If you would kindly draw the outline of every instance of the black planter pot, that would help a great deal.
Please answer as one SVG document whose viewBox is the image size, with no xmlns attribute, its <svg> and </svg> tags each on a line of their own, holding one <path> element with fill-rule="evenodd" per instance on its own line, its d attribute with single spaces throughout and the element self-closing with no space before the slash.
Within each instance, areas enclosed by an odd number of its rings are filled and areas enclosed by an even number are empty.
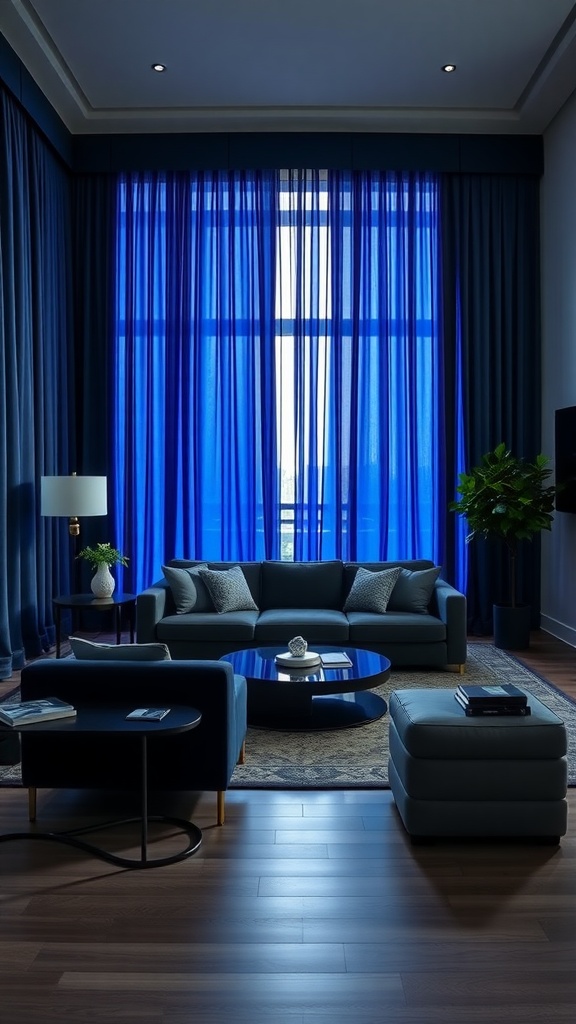
<svg viewBox="0 0 576 1024">
<path fill-rule="evenodd" d="M 494 643 L 495 647 L 506 650 L 521 650 L 529 647 L 530 635 L 531 605 L 523 605 L 515 607 L 494 605 L 493 610 L 494 634 Z"/>
</svg>

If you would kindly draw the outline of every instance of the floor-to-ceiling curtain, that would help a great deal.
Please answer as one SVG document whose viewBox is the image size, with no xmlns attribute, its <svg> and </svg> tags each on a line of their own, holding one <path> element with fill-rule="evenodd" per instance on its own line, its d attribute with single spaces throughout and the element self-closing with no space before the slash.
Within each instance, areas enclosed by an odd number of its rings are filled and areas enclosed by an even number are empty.
<svg viewBox="0 0 576 1024">
<path fill-rule="evenodd" d="M 115 291 L 114 274 L 115 215 L 117 192 L 115 175 L 76 175 L 72 181 L 73 211 L 73 289 L 74 331 L 76 355 L 75 366 L 75 388 L 80 412 L 76 432 L 78 471 L 87 474 L 107 475 L 109 471 L 111 418 L 109 397 L 113 392 L 112 358 L 114 331 L 113 295 Z M 82 523 L 83 535 L 88 535 L 92 524 L 87 520 Z M 99 537 L 98 528 L 92 534 Z"/>
<path fill-rule="evenodd" d="M 74 399 L 70 304 L 70 198 L 68 174 L 10 96 L 0 89 L 0 433 L 0 678 L 9 677 L 13 668 L 21 667 L 26 656 L 37 655 L 53 641 L 52 593 L 69 589 L 70 554 L 68 537 L 54 523 L 39 517 L 39 481 L 42 474 L 70 473 L 71 439 L 69 432 Z"/>
<path fill-rule="evenodd" d="M 115 264 L 114 260 L 116 180 L 115 175 L 76 175 L 72 182 L 72 270 L 75 353 L 75 388 L 77 415 L 75 424 L 76 456 L 75 468 L 79 474 L 111 476 L 112 420 L 112 398 L 114 391 L 113 366 L 114 310 L 113 304 Z M 110 517 L 82 518 L 78 543 L 81 547 L 114 540 L 114 529 Z M 74 561 L 74 590 L 88 592 L 93 571 L 83 559 Z M 87 628 L 94 623 L 96 629 L 102 621 L 102 614 L 94 614 L 92 619 L 84 612 L 83 621 Z M 117 566 L 114 571 L 118 590 L 123 589 L 125 579 Z M 126 590 L 130 589 L 129 575 L 126 579 Z"/>
<path fill-rule="evenodd" d="M 118 204 L 114 427 L 115 543 L 129 549 L 135 569 L 132 586 L 143 587 L 159 576 L 162 562 L 173 555 L 212 559 L 429 557 L 443 565 L 447 547 L 446 494 L 445 436 L 459 407 L 455 374 L 452 394 L 447 391 L 439 303 L 440 292 L 438 183 L 433 175 L 302 171 L 254 173 L 146 174 L 122 177 Z"/>
<path fill-rule="evenodd" d="M 213 560 L 262 558 L 279 554 L 271 520 L 276 506 L 273 303 L 274 299 L 275 220 L 273 174 L 248 173 L 232 175 L 208 172 L 192 175 L 135 175 L 120 181 L 117 245 L 117 325 L 115 359 L 114 480 L 115 542 L 131 553 L 133 586 L 139 589 L 158 577 L 163 561 L 176 555 L 199 556 Z"/>
<path fill-rule="evenodd" d="M 446 541 L 444 500 L 440 500 L 445 473 L 443 437 L 445 420 L 439 309 L 440 283 L 437 180 L 434 175 L 414 174 L 292 171 L 281 178 L 280 226 L 286 237 L 279 247 L 282 270 L 289 256 L 290 264 L 277 284 L 277 316 L 281 328 L 279 365 L 292 397 L 293 413 L 282 422 L 294 491 L 294 551 L 297 558 L 383 559 L 428 557 L 443 565 Z"/>
<path fill-rule="evenodd" d="M 446 175 L 443 180 L 443 265 L 445 330 L 462 359 L 465 466 L 467 470 L 480 462 L 482 455 L 503 441 L 515 454 L 532 459 L 540 450 L 541 424 L 539 236 L 539 178 L 519 175 L 461 175 Z M 469 630 L 474 634 L 492 632 L 492 603 L 506 600 L 506 554 L 496 542 L 474 540 L 468 547 L 468 589 Z M 539 609 L 539 539 L 524 544 L 519 556 L 519 583 L 522 600 L 532 603 L 534 626 L 538 625 Z"/>
</svg>

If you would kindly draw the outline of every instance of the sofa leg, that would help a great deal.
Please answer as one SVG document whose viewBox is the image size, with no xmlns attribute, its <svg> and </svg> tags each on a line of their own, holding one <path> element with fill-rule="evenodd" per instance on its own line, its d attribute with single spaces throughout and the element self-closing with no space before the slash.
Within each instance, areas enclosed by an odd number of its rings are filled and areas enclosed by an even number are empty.
<svg viewBox="0 0 576 1024">
<path fill-rule="evenodd" d="M 458 667 L 459 668 L 459 672 L 461 675 L 465 674 L 465 664 L 461 663 Z"/>
<path fill-rule="evenodd" d="M 240 752 L 238 760 L 238 764 L 242 765 L 246 763 L 246 750 L 245 741 L 243 741 Z"/>
<path fill-rule="evenodd" d="M 37 791 L 36 787 L 29 787 L 28 792 L 29 822 L 36 822 L 36 805 Z"/>
<path fill-rule="evenodd" d="M 217 791 L 217 824 L 220 826 L 224 824 L 225 816 L 225 791 Z"/>
</svg>

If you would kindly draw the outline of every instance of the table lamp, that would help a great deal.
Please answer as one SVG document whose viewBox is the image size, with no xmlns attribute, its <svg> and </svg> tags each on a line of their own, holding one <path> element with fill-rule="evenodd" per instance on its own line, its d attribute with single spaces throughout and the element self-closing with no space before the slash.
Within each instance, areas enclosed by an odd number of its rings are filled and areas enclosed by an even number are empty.
<svg viewBox="0 0 576 1024">
<path fill-rule="evenodd" d="M 103 476 L 79 476 L 74 473 L 68 476 L 42 476 L 41 481 L 41 515 L 46 516 L 65 517 L 69 518 L 69 532 L 71 537 L 78 537 L 80 532 L 79 517 L 92 516 L 103 516 L 107 514 L 107 478 Z"/>
<path fill-rule="evenodd" d="M 107 478 L 103 476 L 79 476 L 74 473 L 68 476 L 41 476 L 41 516 L 67 517 L 69 521 L 68 528 L 73 542 L 75 559 L 79 552 L 80 517 L 91 516 L 103 516 L 107 514 Z M 76 562 L 74 575 L 76 590 L 80 585 L 80 565 Z"/>
</svg>

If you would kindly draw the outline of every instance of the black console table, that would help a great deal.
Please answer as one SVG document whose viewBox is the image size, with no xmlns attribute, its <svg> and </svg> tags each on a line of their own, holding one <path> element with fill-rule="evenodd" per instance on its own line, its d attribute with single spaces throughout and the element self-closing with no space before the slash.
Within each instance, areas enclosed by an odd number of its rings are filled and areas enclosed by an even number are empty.
<svg viewBox="0 0 576 1024">
<path fill-rule="evenodd" d="M 84 734 L 89 735 L 99 734 L 103 739 L 111 734 L 136 735 L 141 738 L 141 817 L 112 821 L 60 832 L 17 832 L 0 835 L 0 842 L 26 839 L 30 840 L 59 842 L 72 846 L 119 866 L 133 869 L 163 866 L 181 861 L 197 851 L 202 842 L 202 832 L 196 825 L 183 819 L 164 816 L 148 816 L 147 743 L 149 738 L 185 732 L 197 727 L 201 720 L 201 713 L 192 707 L 172 706 L 168 714 L 161 721 L 127 720 L 126 716 L 134 707 L 109 707 L 79 707 L 75 718 L 65 718 L 15 727 L 0 727 L 12 731 L 16 727 L 20 733 Z M 95 831 L 132 824 L 140 824 L 140 858 L 127 858 L 111 853 L 78 837 Z M 161 858 L 148 858 L 148 827 L 150 822 L 161 822 L 173 825 L 189 839 L 185 849 L 176 854 Z"/>
</svg>

